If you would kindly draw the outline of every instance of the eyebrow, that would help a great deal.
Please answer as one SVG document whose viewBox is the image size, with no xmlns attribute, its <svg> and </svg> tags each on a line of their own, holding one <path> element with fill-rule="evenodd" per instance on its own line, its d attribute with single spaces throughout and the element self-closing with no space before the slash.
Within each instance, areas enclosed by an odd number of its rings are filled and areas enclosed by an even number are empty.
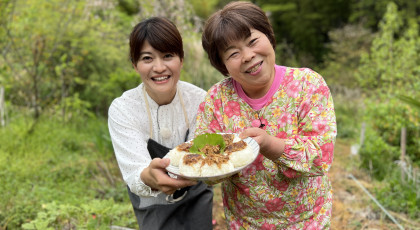
<svg viewBox="0 0 420 230">
<path fill-rule="evenodd" d="M 232 45 L 228 47 L 223 51 L 225 53 L 230 49 L 236 48 L 234 47 L 236 46 Z M 256 32 L 254 31 L 250 31 L 250 35 L 247 37 L 243 38 L 243 40 L 244 40 L 251 37 L 253 34 L 254 33 Z"/>
<path fill-rule="evenodd" d="M 227 47 L 223 52 L 224 53 L 226 53 L 228 50 L 233 49 L 236 47 L 232 45 L 232 46 Z"/>
<path fill-rule="evenodd" d="M 140 56 L 146 54 L 152 55 L 151 54 L 153 53 L 149 52 L 140 52 Z"/>
</svg>

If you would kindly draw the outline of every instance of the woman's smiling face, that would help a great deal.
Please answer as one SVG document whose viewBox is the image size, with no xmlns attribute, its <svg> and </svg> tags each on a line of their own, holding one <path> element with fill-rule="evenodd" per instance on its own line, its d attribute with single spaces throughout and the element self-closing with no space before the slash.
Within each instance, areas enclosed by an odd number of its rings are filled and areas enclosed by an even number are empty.
<svg viewBox="0 0 420 230">
<path fill-rule="evenodd" d="M 265 95 L 268 91 L 273 81 L 275 74 L 274 66 L 275 64 L 275 54 L 271 43 L 265 34 L 255 29 L 251 29 L 251 35 L 243 40 L 235 41 L 230 43 L 225 50 L 221 52 L 221 56 L 230 76 L 240 84 L 247 95 L 252 98 L 259 98 Z"/>
<path fill-rule="evenodd" d="M 176 91 L 176 84 L 180 78 L 180 74 L 183 62 L 178 55 L 171 53 L 163 53 L 157 50 L 150 45 L 146 40 L 141 48 L 140 57 L 136 65 L 134 66 L 136 70 L 140 75 L 141 79 L 145 86 L 146 90 L 150 96 L 160 105 L 169 103 L 175 95 Z"/>
</svg>

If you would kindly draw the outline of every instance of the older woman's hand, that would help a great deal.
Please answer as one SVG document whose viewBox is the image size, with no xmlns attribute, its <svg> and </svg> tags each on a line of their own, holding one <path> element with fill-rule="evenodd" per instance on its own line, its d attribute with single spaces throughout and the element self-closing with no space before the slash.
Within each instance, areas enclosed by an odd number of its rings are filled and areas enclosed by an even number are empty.
<svg viewBox="0 0 420 230">
<path fill-rule="evenodd" d="M 266 157 L 271 160 L 276 160 L 281 156 L 284 151 L 285 144 L 284 140 L 270 135 L 264 130 L 260 128 L 249 128 L 240 133 L 239 137 L 243 139 L 249 137 L 253 138 L 259 145 L 260 147 L 260 153 L 264 155 Z"/>
<path fill-rule="evenodd" d="M 170 160 L 166 158 L 164 159 L 158 158 L 154 158 L 151 162 L 149 166 L 142 171 L 141 176 L 142 181 L 147 185 L 153 189 L 161 191 L 168 195 L 173 194 L 177 189 L 197 184 L 197 181 L 194 181 L 181 178 L 176 179 L 169 177 L 165 168 L 170 164 Z"/>
</svg>

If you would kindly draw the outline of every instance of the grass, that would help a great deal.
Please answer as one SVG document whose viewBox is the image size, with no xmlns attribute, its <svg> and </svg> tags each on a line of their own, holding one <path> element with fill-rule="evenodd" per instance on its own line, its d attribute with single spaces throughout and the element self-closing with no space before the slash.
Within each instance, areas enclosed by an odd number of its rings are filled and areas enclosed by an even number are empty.
<svg viewBox="0 0 420 230">
<path fill-rule="evenodd" d="M 117 225 L 135 228 L 136 224 L 133 217 L 131 205 L 126 195 L 126 190 L 119 173 L 109 138 L 105 120 L 93 118 L 87 120 L 63 124 L 57 119 L 49 117 L 43 117 L 36 123 L 29 117 L 16 113 L 5 127 L 0 128 L 0 190 L 2 194 L 0 198 L 0 229 L 52 229 L 67 226 L 67 228 L 108 229 L 110 225 Z"/>
</svg>

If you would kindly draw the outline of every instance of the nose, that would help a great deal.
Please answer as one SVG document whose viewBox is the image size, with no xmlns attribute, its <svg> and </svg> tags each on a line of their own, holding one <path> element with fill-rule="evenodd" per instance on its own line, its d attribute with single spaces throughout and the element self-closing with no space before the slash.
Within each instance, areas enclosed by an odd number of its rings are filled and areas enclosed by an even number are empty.
<svg viewBox="0 0 420 230">
<path fill-rule="evenodd" d="M 251 48 L 247 47 L 245 49 L 244 47 L 243 54 L 243 61 L 244 63 L 247 62 L 251 61 L 255 56 L 255 54 L 253 50 Z"/>
<path fill-rule="evenodd" d="M 161 73 L 165 71 L 166 70 L 166 66 L 163 60 L 159 58 L 158 58 L 154 60 L 156 61 L 155 62 L 153 66 L 153 71 L 158 72 L 156 73 Z"/>
</svg>

